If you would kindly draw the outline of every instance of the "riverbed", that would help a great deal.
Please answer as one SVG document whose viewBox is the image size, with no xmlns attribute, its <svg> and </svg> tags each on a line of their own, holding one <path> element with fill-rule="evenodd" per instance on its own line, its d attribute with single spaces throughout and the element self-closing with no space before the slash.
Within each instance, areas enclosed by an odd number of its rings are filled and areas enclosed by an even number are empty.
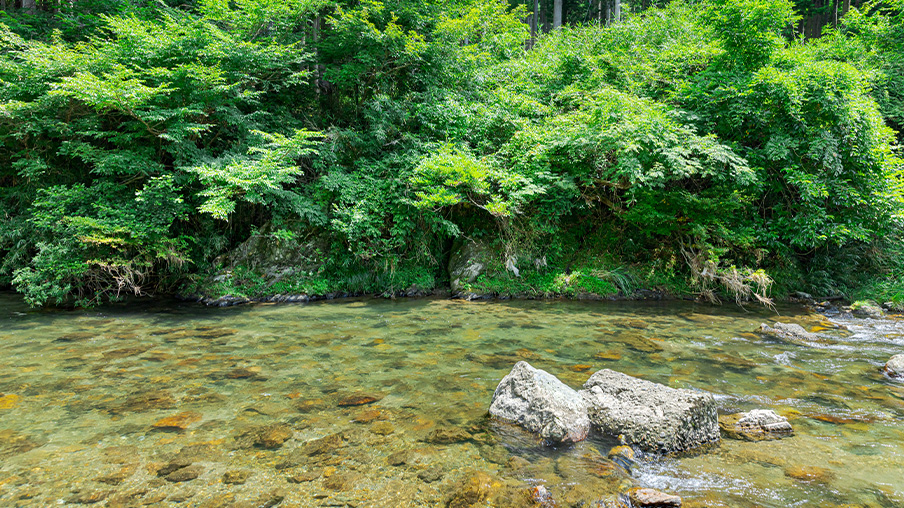
<svg viewBox="0 0 904 508">
<path fill-rule="evenodd" d="M 91 310 L 51 311 L 28 309 L 17 295 L 0 293 L 0 506 L 328 506 L 444 506 L 462 502 L 470 488 L 485 505 L 532 506 L 530 491 L 541 485 L 559 507 L 613 501 L 629 486 L 649 487 L 681 496 L 686 506 L 743 507 L 904 506 L 904 384 L 887 378 L 880 368 L 890 356 L 904 351 L 904 321 L 832 318 L 797 307 L 764 308 L 699 305 L 686 302 L 466 301 L 442 299 L 356 299 L 300 305 L 255 304 L 223 309 L 176 302 L 134 302 Z M 604 458 L 615 441 L 600 435 L 573 447 L 549 448 L 518 429 L 486 418 L 495 385 L 520 359 L 549 372 L 576 389 L 597 369 L 608 368 L 670 386 L 712 391 L 723 413 L 764 407 L 790 419 L 795 436 L 765 443 L 723 439 L 719 446 L 697 454 L 678 457 L 641 456 L 625 471 Z M 819 334 L 819 340 L 800 345 L 754 334 L 761 322 L 798 323 Z"/>
</svg>

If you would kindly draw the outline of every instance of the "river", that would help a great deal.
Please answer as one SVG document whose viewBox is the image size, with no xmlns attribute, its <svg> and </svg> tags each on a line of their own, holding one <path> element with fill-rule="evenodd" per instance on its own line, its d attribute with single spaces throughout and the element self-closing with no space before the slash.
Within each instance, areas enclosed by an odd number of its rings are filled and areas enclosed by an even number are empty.
<svg viewBox="0 0 904 508">
<path fill-rule="evenodd" d="M 798 307 L 779 307 L 778 313 L 760 308 L 718 307 L 681 302 L 463 301 L 440 299 L 359 299 L 299 305 L 249 305 L 223 309 L 176 302 L 133 302 L 91 310 L 51 311 L 28 309 L 17 295 L 0 293 L 0 506 L 281 506 L 432 506 L 461 505 L 477 482 L 495 505 L 532 506 L 525 491 L 542 484 L 559 506 L 592 506 L 635 484 L 682 496 L 685 506 L 744 507 L 904 506 L 904 384 L 888 379 L 879 369 L 891 355 L 904 351 L 904 322 L 895 320 L 830 319 Z M 628 475 L 603 458 L 615 442 L 600 435 L 574 447 L 549 448 L 515 428 L 488 420 L 487 409 L 498 381 L 521 359 L 549 372 L 576 389 L 597 369 L 608 368 L 674 387 L 710 390 L 725 413 L 764 407 L 789 418 L 796 435 L 767 443 L 723 439 L 719 446 L 693 456 L 639 457 Z M 794 322 L 820 334 L 819 342 L 794 344 L 753 334 L 761 322 Z"/>
</svg>

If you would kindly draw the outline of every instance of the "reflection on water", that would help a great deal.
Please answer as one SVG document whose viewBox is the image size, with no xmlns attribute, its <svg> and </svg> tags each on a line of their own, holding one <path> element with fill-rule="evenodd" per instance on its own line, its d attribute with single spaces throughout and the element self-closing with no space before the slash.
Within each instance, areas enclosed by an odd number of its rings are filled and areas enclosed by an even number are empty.
<svg viewBox="0 0 904 508">
<path fill-rule="evenodd" d="M 765 311 L 672 302 L 666 304 L 539 301 L 481 303 L 430 299 L 401 301 L 355 300 L 337 303 L 207 309 L 192 305 L 133 305 L 72 312 L 29 311 L 14 294 L 0 297 L 0 506 L 43 506 L 84 503 L 99 506 L 445 506 L 467 506 L 470 502 L 529 507 L 545 491 L 561 506 L 590 506 L 632 486 L 647 486 L 683 496 L 686 506 L 904 506 L 904 384 L 888 380 L 879 370 L 886 359 L 904 348 L 904 324 L 892 320 L 833 322 L 799 309 L 783 309 L 780 318 Z M 524 359 L 578 388 L 595 369 L 610 368 L 674 387 L 694 387 L 714 392 L 723 411 L 771 408 L 790 419 L 797 434 L 785 440 L 754 443 L 726 440 L 717 448 L 696 456 L 676 458 L 639 457 L 629 473 L 605 456 L 614 443 L 599 436 L 569 449 L 547 449 L 517 429 L 485 419 L 494 387 L 515 362 Z M 821 333 L 818 343 L 796 344 L 751 335 L 760 323 L 778 318 Z"/>
</svg>

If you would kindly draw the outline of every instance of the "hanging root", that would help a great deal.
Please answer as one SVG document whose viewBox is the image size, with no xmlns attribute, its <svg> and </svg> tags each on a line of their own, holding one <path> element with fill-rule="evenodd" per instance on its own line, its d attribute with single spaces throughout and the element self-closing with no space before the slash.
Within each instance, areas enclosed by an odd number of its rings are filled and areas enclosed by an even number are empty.
<svg viewBox="0 0 904 508">
<path fill-rule="evenodd" d="M 683 245 L 681 251 L 691 270 L 693 284 L 698 288 L 700 297 L 714 304 L 721 303 L 714 289 L 720 287 L 733 297 L 736 303 L 740 305 L 744 302 L 754 299 L 764 306 L 774 310 L 774 301 L 768 297 L 768 292 L 774 281 L 763 270 L 739 269 L 733 265 L 728 267 L 721 267 L 706 251 L 694 249 Z"/>
</svg>

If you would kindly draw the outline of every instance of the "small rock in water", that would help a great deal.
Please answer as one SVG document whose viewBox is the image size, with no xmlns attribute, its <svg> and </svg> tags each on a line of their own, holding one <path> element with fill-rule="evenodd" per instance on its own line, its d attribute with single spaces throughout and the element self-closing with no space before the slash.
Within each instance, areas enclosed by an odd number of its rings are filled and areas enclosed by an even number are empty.
<svg viewBox="0 0 904 508">
<path fill-rule="evenodd" d="M 76 504 L 94 504 L 102 501 L 110 495 L 111 491 L 99 491 L 87 491 L 78 493 L 68 500 L 69 503 Z"/>
<path fill-rule="evenodd" d="M 190 458 L 178 456 L 172 460 L 168 463 L 157 470 L 157 475 L 163 477 L 167 476 L 172 473 L 180 469 L 190 466 L 194 461 Z"/>
<path fill-rule="evenodd" d="M 808 331 L 798 324 L 791 324 L 776 322 L 773 327 L 761 323 L 758 333 L 770 335 L 794 342 L 813 342 L 819 340 L 819 336 Z"/>
<path fill-rule="evenodd" d="M 904 379 L 904 354 L 898 354 L 889 359 L 885 366 L 885 371 L 890 377 Z"/>
<path fill-rule="evenodd" d="M 203 466 L 199 465 L 191 465 L 174 471 L 165 477 L 165 480 L 176 483 L 194 480 L 204 472 Z"/>
<path fill-rule="evenodd" d="M 355 393 L 344 397 L 338 402 L 338 406 L 343 407 L 364 405 L 379 401 L 383 398 L 382 395 L 372 394 Z"/>
<path fill-rule="evenodd" d="M 233 484 L 240 485 L 245 483 L 250 476 L 252 472 L 245 470 L 231 470 L 224 473 L 222 480 L 224 484 Z"/>
<path fill-rule="evenodd" d="M 450 428 L 440 428 L 433 431 L 424 438 L 424 441 L 433 444 L 452 444 L 460 442 L 468 441 L 472 439 L 472 435 L 462 429 L 455 427 Z"/>
<path fill-rule="evenodd" d="M 279 505 L 287 496 L 287 492 L 282 489 L 276 489 L 272 491 L 262 494 L 255 499 L 242 503 L 237 503 L 230 505 L 230 508 L 270 508 Z"/>
<path fill-rule="evenodd" d="M 360 479 L 359 475 L 352 473 L 342 473 L 338 474 L 335 474 L 324 480 L 323 485 L 327 489 L 335 491 L 346 491 L 354 489 L 354 488 Z"/>
<path fill-rule="evenodd" d="M 435 464 L 418 473 L 417 477 L 426 483 L 432 483 L 441 480 L 445 474 L 442 466 L 438 464 Z"/>
<path fill-rule="evenodd" d="M 639 508 L 660 508 L 681 507 L 682 501 L 680 497 L 663 493 L 654 489 L 644 488 L 633 488 L 628 491 L 627 494 L 633 506 Z"/>
<path fill-rule="evenodd" d="M 9 409 L 15 407 L 18 403 L 20 399 L 19 395 L 13 394 L 9 394 L 7 395 L 0 393 L 0 409 Z"/>
<path fill-rule="evenodd" d="M 529 496 L 532 503 L 537 506 L 545 508 L 549 507 L 551 508 L 557 506 L 550 492 L 542 485 L 529 488 Z"/>
<path fill-rule="evenodd" d="M 93 479 L 96 481 L 112 485 L 119 485 L 136 472 L 137 468 L 135 465 L 123 467 L 119 470 L 106 475 L 101 475 Z"/>
<path fill-rule="evenodd" d="M 784 474 L 789 477 L 804 482 L 811 483 L 828 484 L 834 477 L 833 473 L 827 469 L 816 466 L 793 466 L 785 469 Z"/>
<path fill-rule="evenodd" d="M 316 398 L 318 399 L 310 399 L 298 400 L 294 405 L 297 411 L 303 413 L 307 413 L 319 409 L 326 407 L 326 402 L 322 399 Z"/>
<path fill-rule="evenodd" d="M 273 449 L 281 447 L 283 443 L 293 436 L 293 430 L 285 424 L 274 424 L 260 429 L 255 444 L 264 448 Z"/>
<path fill-rule="evenodd" d="M 375 423 L 371 427 L 371 432 L 375 434 L 384 436 L 389 435 L 394 433 L 394 428 L 392 424 L 384 421 Z"/>
<path fill-rule="evenodd" d="M 125 402 L 118 410 L 120 412 L 140 412 L 155 409 L 169 409 L 174 407 L 176 402 L 172 395 L 168 392 L 164 390 L 152 390 L 154 391 L 143 392 L 132 395 Z"/>
<path fill-rule="evenodd" d="M 256 367 L 241 368 L 237 368 L 227 373 L 225 377 L 229 379 L 264 379 L 261 375 L 261 367 Z"/>
<path fill-rule="evenodd" d="M 344 440 L 342 433 L 338 433 L 307 442 L 300 448 L 300 452 L 304 455 L 309 456 L 313 456 L 332 452 L 334 450 L 342 446 Z"/>
<path fill-rule="evenodd" d="M 501 380 L 495 391 L 489 411 L 491 415 L 502 420 L 518 424 L 531 432 L 538 433 L 540 437 L 553 443 L 574 443 L 586 438 L 590 429 L 590 420 L 587 414 L 587 404 L 580 394 L 549 373 L 532 367 L 527 362 L 521 361 L 516 363 L 511 372 Z"/>
<path fill-rule="evenodd" d="M 446 504 L 447 508 L 468 508 L 484 502 L 492 495 L 499 490 L 502 484 L 499 480 L 483 472 L 476 472 L 453 486 L 451 494 Z"/>
<path fill-rule="evenodd" d="M 403 451 L 398 451 L 391 454 L 387 457 L 387 463 L 392 466 L 400 466 L 404 465 L 409 461 L 412 454 L 409 450 L 401 450 Z"/>
<path fill-rule="evenodd" d="M 153 424 L 153 427 L 165 430 L 183 430 L 188 428 L 191 424 L 201 420 L 202 418 L 202 414 L 194 411 L 186 411 L 162 419 Z"/>
<path fill-rule="evenodd" d="M 287 479 L 290 483 L 295 483 L 295 484 L 311 482 L 321 477 L 321 471 L 308 471 L 289 476 Z"/>
<path fill-rule="evenodd" d="M 608 452 L 607 456 L 609 459 L 622 458 L 626 459 L 630 461 L 634 461 L 636 456 L 634 450 L 629 446 L 622 445 L 614 447 Z"/>
<path fill-rule="evenodd" d="M 353 420 L 354 422 L 359 423 L 370 423 L 377 420 L 385 420 L 389 418 L 389 414 L 385 411 L 380 409 L 369 409 L 371 410 L 364 411 L 357 415 Z"/>
<path fill-rule="evenodd" d="M 880 306 L 874 301 L 856 301 L 851 306 L 852 315 L 862 318 L 868 318 L 877 319 L 884 316 L 884 312 Z"/>
<path fill-rule="evenodd" d="M 752 441 L 772 440 L 779 439 L 793 435 L 793 430 L 791 425 L 785 417 L 778 415 L 772 410 L 755 409 L 745 413 L 740 413 L 719 416 L 719 426 L 723 434 L 729 438 Z"/>
<path fill-rule="evenodd" d="M 623 444 L 635 445 L 644 451 L 663 453 L 681 452 L 718 442 L 720 437 L 715 401 L 710 393 L 681 389 L 675 389 L 604 368 L 593 374 L 585 384 L 581 393 L 589 407 L 590 421 L 604 434 L 621 439 Z"/>
</svg>

